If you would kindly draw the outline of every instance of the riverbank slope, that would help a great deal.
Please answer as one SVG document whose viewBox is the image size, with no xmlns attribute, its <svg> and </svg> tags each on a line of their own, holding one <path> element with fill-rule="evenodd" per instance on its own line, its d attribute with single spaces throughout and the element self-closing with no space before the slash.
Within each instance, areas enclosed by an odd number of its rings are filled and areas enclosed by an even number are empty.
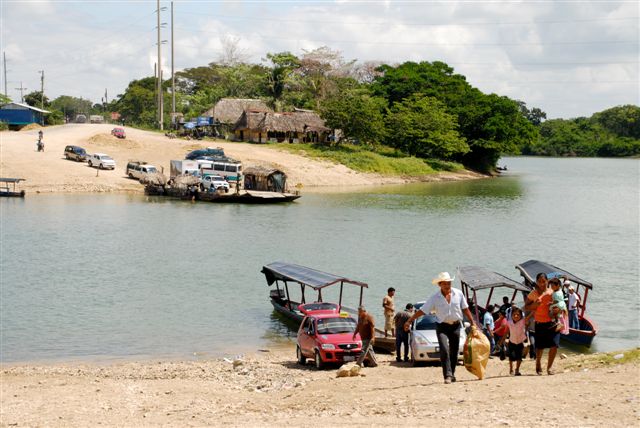
<svg viewBox="0 0 640 428">
<path fill-rule="evenodd" d="M 87 364 L 22 365 L 2 368 L 0 426 L 165 426 L 307 426 L 311 425 L 352 426 L 546 426 L 637 426 L 640 421 L 640 368 L 637 349 L 624 352 L 624 358 L 616 359 L 611 354 L 573 355 L 556 361 L 556 376 L 535 376 L 533 360 L 524 361 L 521 377 L 509 376 L 508 362 L 495 359 L 489 361 L 486 379 L 480 381 L 460 366 L 457 371 L 458 383 L 444 386 L 440 367 L 412 367 L 407 363 L 396 363 L 392 356 L 382 354 L 380 367 L 363 370 L 364 377 L 336 378 L 336 370 L 314 370 L 311 365 L 301 366 L 296 363 L 294 349 L 258 353 L 237 362 L 218 360 L 183 362 L 131 362 L 105 365 Z"/>
<path fill-rule="evenodd" d="M 124 170 L 128 160 L 143 160 L 158 167 L 163 167 L 168 174 L 170 159 L 183 159 L 187 151 L 208 146 L 221 146 L 229 156 L 241 160 L 246 165 L 269 165 L 283 170 L 288 174 L 290 187 L 351 186 L 362 186 L 388 184 L 399 184 L 414 181 L 464 180 L 485 177 L 472 171 L 446 172 L 420 177 L 383 176 L 376 174 L 359 173 L 340 164 L 309 158 L 263 145 L 222 141 L 191 141 L 167 138 L 163 134 L 126 127 L 127 138 L 121 141 L 109 134 L 114 125 L 96 124 L 69 124 L 44 128 L 45 153 L 36 151 L 37 129 L 17 132 L 7 131 L 0 132 L 0 164 L 1 176 L 27 179 L 20 187 L 28 192 L 101 192 L 120 191 L 143 192 L 143 187 L 138 182 L 127 178 Z M 111 155 L 118 165 L 114 171 L 98 171 L 84 163 L 65 160 L 63 154 L 65 145 L 79 145 L 90 153 L 101 152 Z"/>
</svg>

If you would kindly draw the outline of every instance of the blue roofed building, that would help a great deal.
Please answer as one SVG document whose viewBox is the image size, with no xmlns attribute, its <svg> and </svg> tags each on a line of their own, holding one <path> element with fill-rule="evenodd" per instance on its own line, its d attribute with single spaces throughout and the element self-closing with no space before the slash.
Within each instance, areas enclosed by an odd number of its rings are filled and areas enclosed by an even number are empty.
<svg viewBox="0 0 640 428">
<path fill-rule="evenodd" d="M 44 115 L 51 112 L 44 110 L 25 104 L 12 102 L 5 104 L 0 107 L 0 121 L 4 122 L 13 127 L 19 127 L 33 123 L 44 124 Z"/>
</svg>

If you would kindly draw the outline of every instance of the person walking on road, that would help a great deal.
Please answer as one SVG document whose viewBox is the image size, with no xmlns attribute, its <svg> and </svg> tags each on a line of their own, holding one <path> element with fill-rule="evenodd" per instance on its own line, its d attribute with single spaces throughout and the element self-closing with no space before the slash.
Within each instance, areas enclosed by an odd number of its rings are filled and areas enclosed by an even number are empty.
<svg viewBox="0 0 640 428">
<path fill-rule="evenodd" d="M 405 306 L 405 310 L 397 312 L 394 317 L 394 321 L 396 333 L 396 361 L 401 362 L 401 348 L 404 343 L 404 361 L 409 362 L 409 332 L 404 330 L 404 323 L 412 317 L 414 305 L 410 303 Z"/>
<path fill-rule="evenodd" d="M 445 384 L 456 382 L 455 371 L 457 363 L 460 343 L 460 330 L 464 315 L 474 326 L 475 323 L 466 300 L 461 290 L 452 288 L 453 279 L 448 272 L 442 272 L 432 280 L 432 284 L 440 286 L 440 290 L 431 296 L 422 307 L 418 310 L 405 322 L 404 330 L 408 331 L 413 321 L 421 316 L 434 312 L 437 319 L 436 330 L 439 347 L 440 357 Z"/>
</svg>

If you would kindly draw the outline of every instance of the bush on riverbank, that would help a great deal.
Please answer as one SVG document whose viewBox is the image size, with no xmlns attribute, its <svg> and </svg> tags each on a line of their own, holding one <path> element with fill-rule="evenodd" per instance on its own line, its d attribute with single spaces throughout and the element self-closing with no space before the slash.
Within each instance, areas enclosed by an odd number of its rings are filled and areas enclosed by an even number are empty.
<svg viewBox="0 0 640 428">
<path fill-rule="evenodd" d="M 433 174 L 443 171 L 458 171 L 464 169 L 461 164 L 434 159 L 422 159 L 405 155 L 387 146 L 379 146 L 375 148 L 346 144 L 334 146 L 307 144 L 294 144 L 278 143 L 269 146 L 292 153 L 307 156 L 313 158 L 326 160 L 342 164 L 349 168 L 359 172 L 401 176 L 420 176 Z"/>
</svg>

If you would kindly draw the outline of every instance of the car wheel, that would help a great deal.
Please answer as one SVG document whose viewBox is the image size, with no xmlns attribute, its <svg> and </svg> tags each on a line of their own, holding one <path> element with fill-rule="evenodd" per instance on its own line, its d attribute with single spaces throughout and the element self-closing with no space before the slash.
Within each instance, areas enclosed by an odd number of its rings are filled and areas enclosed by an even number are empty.
<svg viewBox="0 0 640 428">
<path fill-rule="evenodd" d="M 70 159 L 68 155 L 69 154 L 65 154 L 65 157 L 68 161 Z"/>
<path fill-rule="evenodd" d="M 415 360 L 414 356 L 412 354 L 411 359 L 411 363 L 413 367 L 417 367 L 419 366 L 419 362 Z"/>
<path fill-rule="evenodd" d="M 132 179 L 134 178 L 132 173 L 129 173 L 128 176 L 131 180 Z"/>
<path fill-rule="evenodd" d="M 201 182 L 200 186 L 200 190 L 203 191 L 205 190 L 205 188 L 203 184 Z"/>
<path fill-rule="evenodd" d="M 320 370 L 321 369 L 323 368 L 324 364 L 321 358 L 320 352 L 317 350 L 316 349 L 315 354 L 314 361 L 316 369 Z"/>
<path fill-rule="evenodd" d="M 93 167 L 93 165 L 91 161 L 88 161 L 88 165 L 89 167 Z"/>
<path fill-rule="evenodd" d="M 301 349 L 298 345 L 296 348 L 297 363 L 301 365 L 305 365 L 306 361 L 306 357 L 302 354 Z"/>
<path fill-rule="evenodd" d="M 103 164 L 99 164 L 98 168 L 100 169 L 104 169 L 104 168 Z"/>
<path fill-rule="evenodd" d="M 228 187 L 227 189 L 226 187 L 224 191 L 226 192 L 224 193 L 226 193 L 230 192 L 229 191 Z"/>
</svg>

